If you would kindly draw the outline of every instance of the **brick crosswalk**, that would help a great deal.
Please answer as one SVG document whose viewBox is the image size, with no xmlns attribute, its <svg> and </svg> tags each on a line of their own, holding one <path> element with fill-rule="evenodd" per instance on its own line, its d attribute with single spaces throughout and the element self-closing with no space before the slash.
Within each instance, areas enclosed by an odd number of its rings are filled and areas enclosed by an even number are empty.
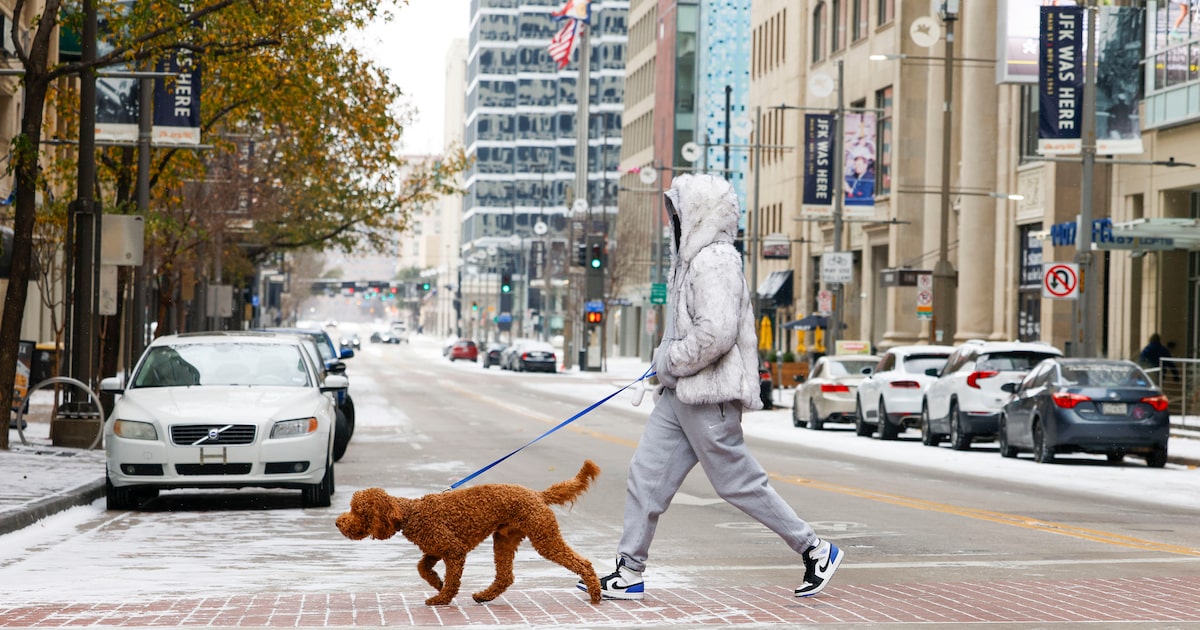
<svg viewBox="0 0 1200 630">
<path fill-rule="evenodd" d="M 422 603 L 429 593 L 250 594 L 231 597 L 194 597 L 152 601 L 39 604 L 34 605 L 0 604 L 0 627 L 162 627 L 195 626 L 226 627 L 555 626 L 615 627 L 720 624 L 826 624 L 924 623 L 941 625 L 1006 622 L 1057 625 L 1104 622 L 1200 624 L 1200 578 L 1164 578 L 1148 579 L 1102 579 L 859 585 L 832 588 L 816 598 L 798 599 L 783 587 L 669 590 L 651 593 L 641 602 L 604 602 L 593 607 L 581 591 L 512 588 L 497 601 L 480 605 L 461 592 L 452 606 L 428 607 Z"/>
</svg>

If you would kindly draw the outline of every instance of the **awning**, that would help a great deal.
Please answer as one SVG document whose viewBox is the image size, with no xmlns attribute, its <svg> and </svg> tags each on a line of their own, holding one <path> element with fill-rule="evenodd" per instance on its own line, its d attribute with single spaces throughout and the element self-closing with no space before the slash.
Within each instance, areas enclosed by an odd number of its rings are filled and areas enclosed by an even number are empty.
<svg viewBox="0 0 1200 630">
<path fill-rule="evenodd" d="M 767 302 L 767 306 L 790 306 L 793 301 L 793 270 L 773 271 L 757 288 L 757 294 L 760 301 Z"/>
<path fill-rule="evenodd" d="M 1117 250 L 1152 251 L 1178 249 L 1191 250 L 1200 249 L 1200 219 L 1180 218 L 1144 218 L 1126 222 L 1112 223 L 1111 230 L 1111 238 L 1102 232 L 1100 237 L 1093 245 L 1096 250 Z"/>
</svg>

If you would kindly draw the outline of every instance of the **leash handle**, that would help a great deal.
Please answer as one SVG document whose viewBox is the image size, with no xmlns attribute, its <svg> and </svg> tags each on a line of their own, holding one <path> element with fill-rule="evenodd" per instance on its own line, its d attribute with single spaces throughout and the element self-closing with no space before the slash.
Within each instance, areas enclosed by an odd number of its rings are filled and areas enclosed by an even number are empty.
<svg viewBox="0 0 1200 630">
<path fill-rule="evenodd" d="M 445 491 L 453 490 L 470 481 L 528 447 L 590 412 L 632 386 L 656 374 L 651 365 L 642 376 L 582 410 L 527 443 L 449 486 Z"/>
</svg>

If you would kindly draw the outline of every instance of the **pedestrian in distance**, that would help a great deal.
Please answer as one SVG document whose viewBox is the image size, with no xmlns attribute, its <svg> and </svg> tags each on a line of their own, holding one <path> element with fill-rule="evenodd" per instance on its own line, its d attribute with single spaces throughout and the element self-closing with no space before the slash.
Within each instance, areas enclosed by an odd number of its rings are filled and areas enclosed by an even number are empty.
<svg viewBox="0 0 1200 630">
<path fill-rule="evenodd" d="M 1143 367 L 1152 369 L 1163 367 L 1161 361 L 1164 358 L 1169 358 L 1172 356 L 1170 351 L 1167 346 L 1162 343 L 1159 333 L 1154 333 L 1150 336 L 1148 344 L 1141 350 L 1139 356 L 1139 362 Z M 1172 376 L 1176 375 L 1174 366 L 1165 366 L 1164 371 Z"/>
<path fill-rule="evenodd" d="M 677 176 L 665 197 L 672 228 L 664 336 L 653 357 L 659 383 L 654 406 L 629 467 L 622 533 L 614 572 L 600 579 L 602 596 L 609 599 L 642 600 L 644 595 L 643 576 L 659 517 L 665 512 L 689 472 L 699 463 L 719 496 L 775 532 L 798 555 L 805 572 L 795 596 L 814 596 L 825 588 L 844 557 L 841 549 L 819 537 L 771 487 L 765 470 L 753 457 L 744 441 L 741 423 L 742 411 L 761 409 L 756 330 L 752 304 L 743 271 L 742 258 L 735 246 L 739 208 L 734 190 L 724 178 L 705 174 Z"/>
</svg>

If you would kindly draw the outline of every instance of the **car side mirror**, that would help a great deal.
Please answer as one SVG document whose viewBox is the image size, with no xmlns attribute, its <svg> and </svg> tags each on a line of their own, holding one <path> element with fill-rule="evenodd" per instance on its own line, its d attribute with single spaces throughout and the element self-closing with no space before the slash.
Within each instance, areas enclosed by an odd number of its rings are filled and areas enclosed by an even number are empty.
<svg viewBox="0 0 1200 630">
<path fill-rule="evenodd" d="M 939 377 L 939 368 L 929 368 L 924 371 L 927 376 Z"/>
<path fill-rule="evenodd" d="M 793 381 L 797 383 L 802 383 L 805 381 L 805 377 L 802 375 L 798 374 L 794 374 L 793 377 Z"/>
<path fill-rule="evenodd" d="M 1018 390 L 1020 386 L 1020 382 L 1010 382 L 1002 384 L 1001 389 L 1003 391 L 1011 394 L 1015 394 Z"/>
<path fill-rule="evenodd" d="M 346 359 L 353 358 L 355 355 L 353 348 L 342 348 L 340 352 L 340 359 Z"/>
<path fill-rule="evenodd" d="M 343 391 L 349 388 L 349 381 L 346 376 L 339 374 L 331 374 L 326 377 L 324 382 L 320 389 L 322 393 Z"/>
<path fill-rule="evenodd" d="M 101 380 L 99 386 L 101 394 L 102 393 L 114 395 L 123 394 L 124 388 L 124 375 L 117 375 L 119 376 L 108 377 Z"/>
</svg>

